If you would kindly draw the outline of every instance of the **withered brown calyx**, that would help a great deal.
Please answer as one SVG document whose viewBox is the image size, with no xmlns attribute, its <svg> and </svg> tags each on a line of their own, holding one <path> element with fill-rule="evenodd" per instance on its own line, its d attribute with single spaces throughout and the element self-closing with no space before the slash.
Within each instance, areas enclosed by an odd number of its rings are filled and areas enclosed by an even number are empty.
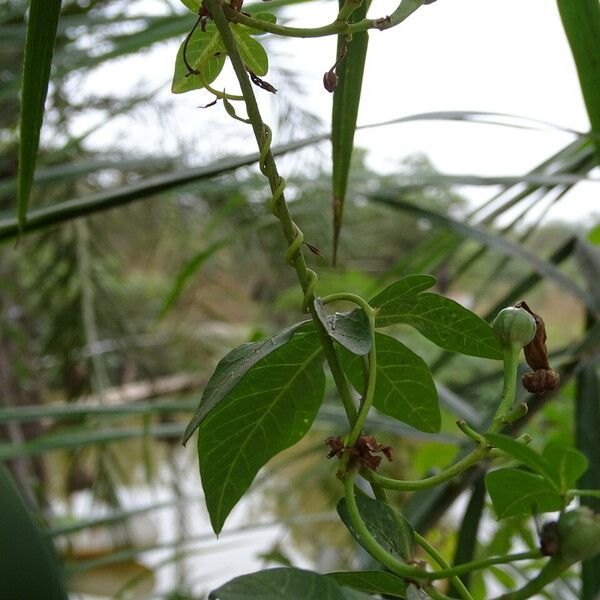
<svg viewBox="0 0 600 600">
<path fill-rule="evenodd" d="M 524 347 L 524 353 L 526 361 L 533 371 L 524 375 L 522 379 L 522 383 L 526 390 L 533 394 L 541 394 L 556 389 L 561 381 L 558 373 L 550 367 L 546 345 L 547 336 L 543 319 L 538 315 L 532 311 L 525 301 L 520 301 L 514 307 L 521 308 L 527 311 L 535 320 L 537 329 L 534 337 L 532 341 Z"/>
<path fill-rule="evenodd" d="M 341 458 L 346 453 L 350 453 L 348 464 L 349 469 L 356 466 L 365 467 L 375 471 L 378 467 L 383 457 L 376 455 L 381 453 L 390 461 L 392 461 L 392 448 L 379 443 L 374 436 L 361 436 L 357 441 L 354 447 L 344 447 L 343 440 L 339 437 L 329 437 L 326 441 L 327 446 L 331 449 L 327 457 L 330 458 L 336 457 Z"/>
</svg>

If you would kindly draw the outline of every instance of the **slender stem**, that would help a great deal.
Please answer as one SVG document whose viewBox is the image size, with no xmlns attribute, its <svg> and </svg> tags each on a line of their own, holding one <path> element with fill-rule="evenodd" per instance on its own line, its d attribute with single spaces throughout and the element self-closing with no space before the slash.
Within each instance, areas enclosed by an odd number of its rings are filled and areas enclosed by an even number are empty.
<svg viewBox="0 0 600 600">
<path fill-rule="evenodd" d="M 322 304 L 326 304 L 337 301 L 347 301 L 355 304 L 362 308 L 369 318 L 374 318 L 377 311 L 368 304 L 368 302 L 361 297 L 355 294 L 343 292 L 329 295 L 322 298 L 321 299 Z"/>
<path fill-rule="evenodd" d="M 437 565 L 443 569 L 450 569 L 450 566 L 443 557 L 426 539 L 416 532 L 415 533 L 415 540 L 431 557 L 437 564 Z M 466 587 L 460 579 L 456 575 L 449 577 L 449 578 L 458 592 L 464 600 L 474 600 Z"/>
<path fill-rule="evenodd" d="M 403 0 L 391 15 L 377 19 L 366 19 L 350 24 L 342 20 L 337 19 L 328 25 L 312 28 L 301 28 L 284 26 L 253 18 L 232 9 L 225 4 L 221 8 L 231 22 L 242 24 L 261 31 L 288 37 L 311 38 L 345 34 L 351 34 L 372 29 L 384 30 L 397 26 L 402 22 L 423 4 L 425 0 Z M 206 5 L 212 5 L 212 1 Z"/>
<path fill-rule="evenodd" d="M 239 53 L 228 23 L 219 0 L 205 0 L 205 4 L 209 10 L 226 48 L 245 100 L 247 111 L 258 145 L 262 149 L 266 139 L 266 131 L 248 74 Z M 354 401 L 344 374 L 341 368 L 335 348 L 332 341 L 325 331 L 311 302 L 309 306 L 309 311 L 317 329 L 326 358 L 349 420 L 353 424 L 355 417 L 355 410 Z M 285 238 L 290 245 L 297 236 L 297 229 L 292 220 L 284 195 L 280 194 L 277 206 L 277 216 L 280 220 Z M 307 291 L 310 281 L 310 276 L 301 247 L 293 256 L 292 261 L 303 291 Z M 276 193 L 281 181 L 271 150 L 265 157 L 265 171 L 268 178 L 272 193 Z M 264 22 L 257 19 L 258 23 Z"/>
<path fill-rule="evenodd" d="M 503 349 L 504 371 L 502 398 L 488 432 L 493 433 L 498 432 L 505 424 L 505 418 L 513 409 L 515 400 L 517 376 L 518 364 L 521 348 L 514 345 L 505 345 Z"/>
<path fill-rule="evenodd" d="M 569 564 L 557 557 L 552 557 L 544 566 L 537 576 L 520 589 L 516 591 L 505 594 L 494 600 L 525 600 L 535 595 L 539 592 L 547 585 L 559 577 L 563 571 L 569 567 Z"/>
<path fill-rule="evenodd" d="M 361 517 L 356 502 L 354 491 L 354 473 L 347 473 L 344 483 L 346 503 L 351 522 L 362 547 L 384 566 L 394 573 L 404 578 L 417 579 L 423 578 L 426 574 L 422 569 L 412 566 L 398 560 L 389 554 L 377 541 L 370 532 Z"/>
<path fill-rule="evenodd" d="M 432 573 L 428 574 L 428 578 L 432 580 L 448 578 L 455 575 L 462 575 L 471 572 L 481 570 L 493 565 L 510 563 L 523 560 L 530 560 L 542 557 L 540 550 L 533 550 L 519 553 L 496 556 L 457 565 L 439 570 Z"/>
<path fill-rule="evenodd" d="M 221 99 L 226 99 L 232 101 L 244 101 L 244 96 L 242 95 L 227 94 L 227 93 L 219 91 L 207 84 L 204 86 L 206 90 L 213 94 L 215 96 Z"/>
<path fill-rule="evenodd" d="M 361 475 L 370 482 L 377 484 L 384 488 L 399 491 L 415 491 L 434 487 L 451 479 L 468 469 L 484 458 L 490 453 L 490 446 L 479 446 L 457 462 L 435 475 L 419 480 L 400 480 L 383 476 L 372 471 L 362 470 Z"/>
<path fill-rule="evenodd" d="M 600 498 L 600 490 L 586 489 L 572 489 L 567 491 L 567 495 L 572 497 L 577 496 L 585 496 L 597 498 Z"/>
</svg>

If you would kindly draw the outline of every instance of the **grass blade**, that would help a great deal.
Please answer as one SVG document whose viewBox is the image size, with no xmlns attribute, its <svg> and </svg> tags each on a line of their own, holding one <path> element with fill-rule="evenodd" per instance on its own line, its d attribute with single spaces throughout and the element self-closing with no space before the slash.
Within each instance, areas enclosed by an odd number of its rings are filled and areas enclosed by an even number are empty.
<svg viewBox="0 0 600 600">
<path fill-rule="evenodd" d="M 575 62 L 585 103 L 593 132 L 597 134 L 600 133 L 600 3 L 596 0 L 580 0 L 576 2 L 572 0 L 558 0 L 557 2 L 564 29 L 568 39 Z M 595 137 L 596 154 L 600 160 L 600 141 Z"/>
<path fill-rule="evenodd" d="M 332 113 L 332 142 L 333 222 L 333 248 L 332 263 L 336 265 L 339 239 L 351 160 L 354 143 L 354 137 L 361 94 L 364 68 L 368 45 L 368 33 L 365 31 L 354 34 L 347 47 L 347 54 L 336 70 L 338 77 L 338 84 L 334 93 Z M 356 22 L 365 18 L 370 2 L 364 2 L 361 6 L 353 12 L 350 18 L 350 22 Z M 338 43 L 337 47 L 338 57 L 346 42 L 345 36 L 338 36 Z M 344 0 L 339 0 L 340 8 L 345 4 Z"/>
<path fill-rule="evenodd" d="M 61 0 L 31 0 L 25 50 L 22 84 L 19 161 L 18 172 L 18 196 L 17 205 L 19 228 L 21 232 L 24 227 L 39 144 L 40 132 L 43 120 L 45 100 L 47 93 L 56 34 L 61 5 Z"/>
</svg>

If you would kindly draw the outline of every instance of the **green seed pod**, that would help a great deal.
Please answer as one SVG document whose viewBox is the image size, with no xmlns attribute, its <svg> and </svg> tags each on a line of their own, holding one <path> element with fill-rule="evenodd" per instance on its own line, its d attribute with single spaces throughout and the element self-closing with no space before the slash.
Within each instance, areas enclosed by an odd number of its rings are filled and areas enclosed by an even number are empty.
<svg viewBox="0 0 600 600">
<path fill-rule="evenodd" d="M 537 327 L 535 320 L 528 312 L 521 308 L 509 307 L 500 311 L 492 324 L 493 329 L 504 345 L 516 346 L 520 348 L 527 345 L 534 338 Z"/>
<path fill-rule="evenodd" d="M 558 522 L 558 533 L 559 553 L 562 559 L 571 564 L 589 559 L 600 553 L 600 515 L 596 515 L 589 507 L 581 507 L 562 514 Z"/>
</svg>

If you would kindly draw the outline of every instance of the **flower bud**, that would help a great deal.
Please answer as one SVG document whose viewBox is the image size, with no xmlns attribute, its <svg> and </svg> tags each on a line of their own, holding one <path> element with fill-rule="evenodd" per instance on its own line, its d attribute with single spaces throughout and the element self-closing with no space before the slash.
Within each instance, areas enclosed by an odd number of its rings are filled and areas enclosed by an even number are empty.
<svg viewBox="0 0 600 600">
<path fill-rule="evenodd" d="M 528 312 L 521 308 L 509 307 L 500 311 L 492 324 L 493 329 L 504 345 L 523 347 L 529 343 L 535 336 L 537 326 L 534 318 Z"/>
<path fill-rule="evenodd" d="M 581 507 L 562 514 L 558 522 L 558 530 L 559 552 L 561 558 L 571 564 L 592 558 L 600 552 L 600 515 L 596 515 L 589 507 Z"/>
<path fill-rule="evenodd" d="M 325 88 L 328 92 L 333 93 L 337 87 L 338 83 L 338 78 L 336 74 L 333 70 L 330 70 L 325 73 L 323 77 L 323 84 Z"/>
</svg>

